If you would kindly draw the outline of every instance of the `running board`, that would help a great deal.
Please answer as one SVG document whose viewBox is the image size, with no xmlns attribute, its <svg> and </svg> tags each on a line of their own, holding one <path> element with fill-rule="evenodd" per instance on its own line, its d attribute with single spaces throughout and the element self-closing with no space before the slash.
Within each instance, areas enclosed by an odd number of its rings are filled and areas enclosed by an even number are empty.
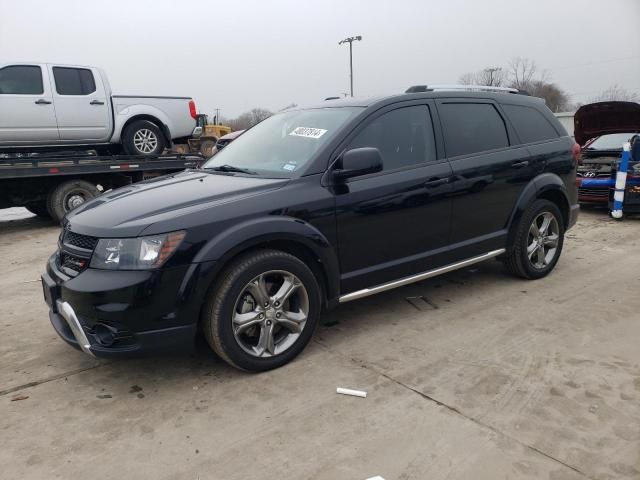
<svg viewBox="0 0 640 480">
<path fill-rule="evenodd" d="M 373 287 L 360 290 L 339 297 L 339 303 L 344 303 L 379 293 L 388 290 L 399 287 L 433 277 L 487 260 L 498 256 L 505 253 L 506 249 L 499 249 L 455 263 L 415 275 L 407 277 Z"/>
</svg>

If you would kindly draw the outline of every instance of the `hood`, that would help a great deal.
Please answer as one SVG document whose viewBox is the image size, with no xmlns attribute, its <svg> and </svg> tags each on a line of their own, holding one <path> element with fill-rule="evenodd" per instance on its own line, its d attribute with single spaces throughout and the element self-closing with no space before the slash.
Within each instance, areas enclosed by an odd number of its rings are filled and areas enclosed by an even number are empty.
<svg viewBox="0 0 640 480">
<path fill-rule="evenodd" d="M 577 110 L 574 116 L 574 136 L 577 143 L 582 146 L 589 140 L 596 137 L 607 134 L 631 132 L 640 132 L 640 104 L 633 102 L 608 101 L 584 105 Z"/>
<path fill-rule="evenodd" d="M 190 227 L 189 222 L 195 218 L 202 220 L 202 215 L 197 215 L 200 211 L 276 189 L 287 183 L 287 179 L 270 179 L 229 175 L 190 170 L 127 186 L 105 194 L 79 207 L 67 215 L 68 226 L 76 233 L 104 238 L 115 237 L 134 237 L 139 235 L 149 227 L 156 224 L 153 233 L 162 232 L 162 223 L 167 222 L 175 226 L 177 220 L 184 219 L 184 228 Z M 208 218 L 214 219 L 213 213 L 207 214 Z"/>
</svg>

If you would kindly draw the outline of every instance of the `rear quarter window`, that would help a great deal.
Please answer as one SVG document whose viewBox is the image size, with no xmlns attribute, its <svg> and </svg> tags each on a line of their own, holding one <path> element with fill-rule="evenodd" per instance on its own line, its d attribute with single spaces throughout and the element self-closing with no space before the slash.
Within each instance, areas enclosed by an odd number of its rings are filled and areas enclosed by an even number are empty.
<svg viewBox="0 0 640 480">
<path fill-rule="evenodd" d="M 553 126 L 543 114 L 534 108 L 525 106 L 502 104 L 503 109 L 509 118 L 522 142 L 523 143 L 533 143 L 558 138 L 558 134 Z"/>
<path fill-rule="evenodd" d="M 444 103 L 437 105 L 443 129 L 446 151 L 448 157 L 471 154 L 491 150 L 508 147 L 509 143 L 506 127 L 504 121 L 494 105 L 487 103 L 454 103 Z"/>
</svg>

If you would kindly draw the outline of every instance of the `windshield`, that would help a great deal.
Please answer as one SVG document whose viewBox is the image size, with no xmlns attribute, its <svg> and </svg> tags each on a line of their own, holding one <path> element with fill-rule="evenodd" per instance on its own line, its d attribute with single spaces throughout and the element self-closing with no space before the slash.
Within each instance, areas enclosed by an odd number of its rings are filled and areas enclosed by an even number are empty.
<svg viewBox="0 0 640 480">
<path fill-rule="evenodd" d="M 621 150 L 624 143 L 630 141 L 631 137 L 635 136 L 635 133 L 620 133 L 616 134 L 610 134 L 601 136 L 595 139 L 592 143 L 588 144 L 586 148 L 592 150 L 613 150 L 617 149 Z"/>
<path fill-rule="evenodd" d="M 244 173 L 286 178 L 296 176 L 310 160 L 318 150 L 332 138 L 344 123 L 362 109 L 349 107 L 323 108 L 285 112 L 273 115 L 247 131 L 208 160 L 202 168 L 207 169 L 218 169 L 243 173 L 234 169 L 244 169 Z"/>
</svg>

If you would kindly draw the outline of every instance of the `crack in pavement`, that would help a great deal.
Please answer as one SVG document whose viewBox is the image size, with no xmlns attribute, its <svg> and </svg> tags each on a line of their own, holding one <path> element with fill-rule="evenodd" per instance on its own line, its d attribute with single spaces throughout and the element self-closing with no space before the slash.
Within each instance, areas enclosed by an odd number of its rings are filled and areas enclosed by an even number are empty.
<svg viewBox="0 0 640 480">
<path fill-rule="evenodd" d="M 36 386 L 53 381 L 63 378 L 75 375 L 92 369 L 111 364 L 108 362 L 106 363 L 101 363 L 92 366 L 74 370 L 45 378 L 24 384 L 15 386 L 4 390 L 0 390 L 0 396 L 2 396 L 32 387 Z"/>
<path fill-rule="evenodd" d="M 396 379 L 373 366 L 368 364 L 361 360 L 331 350 L 327 345 L 316 339 L 314 341 L 329 353 L 336 354 L 341 357 L 348 360 L 361 368 L 371 371 L 404 388 L 441 407 L 476 424 L 477 425 L 509 439 L 528 449 L 533 451 L 561 465 L 590 480 L 596 479 L 572 465 L 543 451 L 536 447 L 528 444 L 500 430 L 473 417 L 467 415 L 455 407 L 447 404 L 421 391 L 417 388 Z"/>
</svg>

